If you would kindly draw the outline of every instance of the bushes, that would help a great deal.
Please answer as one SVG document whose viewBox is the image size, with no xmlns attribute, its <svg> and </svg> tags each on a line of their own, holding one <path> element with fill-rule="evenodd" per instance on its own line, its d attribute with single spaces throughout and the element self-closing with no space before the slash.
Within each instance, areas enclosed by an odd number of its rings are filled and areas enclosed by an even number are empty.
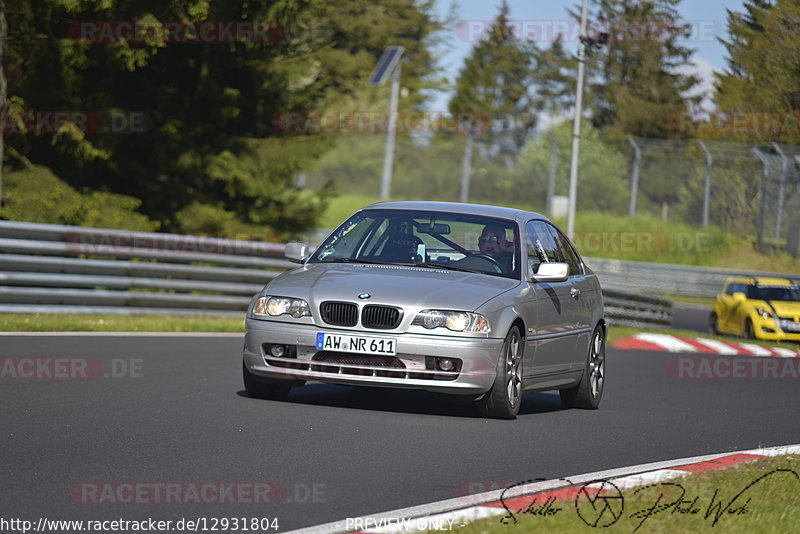
<svg viewBox="0 0 800 534">
<path fill-rule="evenodd" d="M 159 229 L 159 223 L 136 211 L 141 204 L 141 200 L 134 197 L 100 191 L 85 190 L 80 192 L 62 181 L 46 167 L 33 165 L 24 169 L 8 173 L 5 177 L 3 202 L 0 217 L 7 220 L 112 228 L 140 231 L 153 231 Z"/>
</svg>

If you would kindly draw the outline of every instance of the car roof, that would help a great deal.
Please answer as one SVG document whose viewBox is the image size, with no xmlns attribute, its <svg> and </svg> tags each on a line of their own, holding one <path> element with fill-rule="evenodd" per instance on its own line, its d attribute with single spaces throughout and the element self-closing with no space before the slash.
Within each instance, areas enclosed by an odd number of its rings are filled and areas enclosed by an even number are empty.
<svg viewBox="0 0 800 534">
<path fill-rule="evenodd" d="M 532 212 L 511 208 L 498 206 L 442 201 L 382 201 L 365 206 L 362 210 L 379 209 L 416 210 L 424 210 L 454 213 L 461 213 L 505 219 L 511 219 L 519 222 L 523 222 L 533 219 L 540 219 L 551 222 L 547 217 L 536 212 Z"/>
<path fill-rule="evenodd" d="M 797 283 L 792 280 L 784 278 L 769 277 L 740 276 L 742 277 L 732 277 L 727 280 L 727 283 L 740 283 L 748 285 L 779 286 L 792 286 Z"/>
</svg>

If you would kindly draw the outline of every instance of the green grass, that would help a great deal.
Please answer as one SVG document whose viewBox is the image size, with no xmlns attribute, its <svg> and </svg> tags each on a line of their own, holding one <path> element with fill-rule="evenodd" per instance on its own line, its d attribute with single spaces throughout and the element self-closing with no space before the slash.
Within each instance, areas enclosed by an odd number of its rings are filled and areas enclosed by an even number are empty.
<svg viewBox="0 0 800 534">
<path fill-rule="evenodd" d="M 752 462 L 670 480 L 647 488 L 633 488 L 621 490 L 623 499 L 618 521 L 612 522 L 611 515 L 598 516 L 604 501 L 597 501 L 597 512 L 587 500 L 556 501 L 549 510 L 560 509 L 552 515 L 538 515 L 511 507 L 513 519 L 507 514 L 470 523 L 457 531 L 463 534 L 502 534 L 510 532 L 537 532 L 557 534 L 578 533 L 630 534 L 631 532 L 651 534 L 670 534 L 676 532 L 742 534 L 783 534 L 797 531 L 800 520 L 800 455 L 789 455 L 756 460 Z M 579 510 L 590 523 L 600 517 L 596 527 L 589 526 L 579 515 Z M 647 510 L 661 510 L 646 518 Z M 537 502 L 530 510 L 534 511 L 544 503 Z M 722 502 L 721 507 L 715 508 L 713 504 Z"/>
<path fill-rule="evenodd" d="M 616 340 L 633 336 L 640 333 L 662 333 L 675 336 L 684 337 L 710 339 L 726 342 L 742 342 L 766 346 L 782 348 L 787 348 L 791 350 L 798 350 L 800 347 L 797 343 L 789 342 L 780 342 L 760 340 L 748 340 L 733 336 L 715 335 L 695 331 L 674 329 L 659 331 L 654 330 L 623 326 L 610 326 L 608 334 L 608 342 L 611 343 Z"/>
<path fill-rule="evenodd" d="M 147 332 L 152 331 L 169 332 L 244 332 L 244 314 L 239 318 L 201 317 L 143 316 L 85 315 L 55 314 L 0 314 L 0 331 L 9 332 L 87 331 L 96 332 Z"/>
</svg>

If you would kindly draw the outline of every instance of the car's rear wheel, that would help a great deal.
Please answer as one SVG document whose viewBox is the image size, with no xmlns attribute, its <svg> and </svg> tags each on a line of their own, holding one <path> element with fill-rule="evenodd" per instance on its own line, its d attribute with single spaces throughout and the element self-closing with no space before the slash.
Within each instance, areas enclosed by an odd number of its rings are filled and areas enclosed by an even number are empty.
<svg viewBox="0 0 800 534">
<path fill-rule="evenodd" d="M 249 372 L 245 364 L 243 362 L 243 381 L 245 389 L 249 396 L 260 399 L 275 400 L 283 400 L 287 398 L 292 386 L 271 381 L 264 379 Z"/>
<path fill-rule="evenodd" d="M 719 323 L 718 316 L 712 312 L 709 318 L 709 330 L 711 334 L 716 335 L 720 335 L 719 327 Z"/>
<path fill-rule="evenodd" d="M 603 326 L 599 325 L 595 328 L 589 348 L 586 365 L 580 383 L 574 387 L 560 390 L 560 395 L 563 405 L 568 408 L 597 409 L 603 393 L 605 378 L 605 338 Z"/>
<path fill-rule="evenodd" d="M 522 362 L 524 354 L 524 346 L 519 328 L 514 325 L 510 330 L 505 339 L 497 364 L 495 381 L 492 387 L 479 402 L 482 414 L 489 417 L 504 419 L 514 419 L 518 414 L 522 398 L 523 385 L 522 380 Z"/>
</svg>

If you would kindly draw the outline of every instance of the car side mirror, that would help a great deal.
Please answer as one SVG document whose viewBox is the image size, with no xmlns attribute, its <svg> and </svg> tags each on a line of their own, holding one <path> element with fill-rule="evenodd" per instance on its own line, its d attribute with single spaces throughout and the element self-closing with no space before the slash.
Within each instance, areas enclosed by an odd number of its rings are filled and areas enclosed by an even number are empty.
<svg viewBox="0 0 800 534">
<path fill-rule="evenodd" d="M 732 295 L 733 299 L 736 303 L 741 303 L 746 301 L 746 295 L 741 292 L 737 292 Z"/>
<path fill-rule="evenodd" d="M 290 242 L 285 245 L 284 255 L 291 262 L 302 264 L 310 257 L 309 248 L 307 244 L 298 242 Z"/>
<path fill-rule="evenodd" d="M 553 262 L 546 262 L 541 264 L 540 264 L 537 272 L 531 274 L 531 280 L 538 282 L 559 282 L 564 281 L 567 279 L 569 271 L 569 266 L 567 263 Z"/>
</svg>

